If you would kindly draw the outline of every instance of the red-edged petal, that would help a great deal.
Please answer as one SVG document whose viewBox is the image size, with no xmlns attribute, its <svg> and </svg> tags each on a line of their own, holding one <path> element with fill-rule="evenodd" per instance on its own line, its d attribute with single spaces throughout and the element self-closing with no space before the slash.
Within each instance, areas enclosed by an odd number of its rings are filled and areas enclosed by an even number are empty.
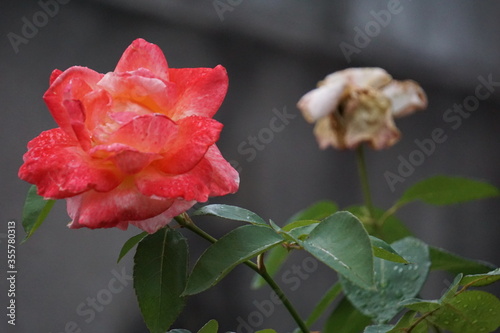
<svg viewBox="0 0 500 333">
<path fill-rule="evenodd" d="M 123 144 L 118 143 L 114 143 L 109 145 L 99 145 L 92 148 L 88 153 L 94 158 L 112 161 L 120 171 L 126 174 L 135 174 L 141 171 L 153 161 L 162 158 L 162 155 L 153 153 L 142 152 Z"/>
<path fill-rule="evenodd" d="M 182 198 L 187 201 L 195 200 L 199 202 L 205 202 L 209 196 L 219 196 L 236 192 L 239 185 L 239 176 L 236 170 L 224 159 L 215 145 L 212 145 L 208 150 L 204 158 L 197 164 L 195 168 L 184 174 L 173 176 L 164 173 L 158 170 L 151 168 L 146 169 L 136 177 L 136 182 L 139 189 L 145 196 L 155 196 L 169 198 Z"/>
<path fill-rule="evenodd" d="M 19 178 L 38 186 L 38 194 L 46 198 L 60 199 L 75 195 L 90 189 L 98 191 L 109 191 L 119 185 L 122 177 L 116 173 L 112 165 L 103 161 L 92 159 L 80 148 L 75 140 L 71 138 L 61 129 L 58 128 L 43 132 L 37 137 L 30 141 L 28 145 L 28 151 L 24 156 L 24 162 L 19 171 Z"/>
<path fill-rule="evenodd" d="M 195 116 L 191 116 L 177 121 L 178 129 L 178 133 L 174 140 L 168 143 L 167 149 L 162 160 L 155 162 L 155 165 L 165 173 L 174 174 L 179 174 L 187 172 L 196 166 L 197 163 L 203 158 L 207 151 L 218 139 L 223 125 L 214 119 Z"/>
<path fill-rule="evenodd" d="M 81 119 L 71 119 L 74 115 L 74 104 L 70 101 L 81 101 L 85 95 L 91 92 L 103 75 L 88 68 L 75 66 L 70 68 L 57 76 L 43 97 L 52 115 L 59 127 L 72 137 L 78 139 L 78 135 L 75 134 L 73 126 L 76 121 L 81 123 Z M 85 115 L 82 116 L 85 120 Z"/>
<path fill-rule="evenodd" d="M 134 225 L 143 230 L 151 234 L 157 231 L 166 225 L 176 216 L 186 211 L 192 207 L 197 201 L 185 201 L 181 199 L 177 199 L 166 211 L 159 215 L 152 218 L 140 221 L 130 221 L 129 223 Z"/>
<path fill-rule="evenodd" d="M 214 68 L 188 68 L 176 69 L 172 68 L 169 70 L 170 76 L 170 81 L 177 84 L 179 93 L 179 98 L 175 106 L 175 114 L 172 119 L 176 120 L 187 116 L 196 115 L 212 118 L 220 107 L 225 97 L 228 86 L 228 76 L 225 68 L 219 65 Z"/>
<path fill-rule="evenodd" d="M 167 142 L 174 140 L 175 135 L 178 133 L 178 126 L 166 116 L 158 114 L 137 116 L 114 132 L 108 138 L 108 143 L 120 143 L 134 148 L 141 152 L 160 153 L 166 148 L 171 149 Z"/>
<path fill-rule="evenodd" d="M 133 71 L 142 68 L 148 69 L 158 77 L 167 82 L 169 78 L 168 66 L 167 61 L 161 49 L 156 45 L 148 42 L 143 39 L 136 39 L 125 51 L 119 61 L 115 69 L 115 72 L 122 72 Z"/>
<path fill-rule="evenodd" d="M 109 192 L 104 192 L 88 191 L 77 196 L 73 197 L 67 199 L 67 207 L 68 213 L 72 220 L 69 228 L 76 228 L 87 227 L 92 229 L 99 228 L 108 228 L 118 226 L 122 228 L 126 228 L 126 224 L 130 221 L 140 221 L 154 217 L 166 211 L 173 203 L 173 199 L 157 198 L 153 198 L 142 195 L 131 183 L 123 184 Z"/>
<path fill-rule="evenodd" d="M 83 150 L 88 151 L 91 146 L 91 133 L 87 130 L 85 122 L 86 118 L 84 109 L 81 100 L 64 100 L 63 104 L 67 111 L 70 120 L 70 124 L 74 134 L 79 142 Z"/>
<path fill-rule="evenodd" d="M 49 83 L 49 85 L 53 85 L 51 84 L 56 80 L 58 76 L 64 72 L 58 69 L 54 69 L 56 70 L 53 70 L 50 76 Z"/>
</svg>

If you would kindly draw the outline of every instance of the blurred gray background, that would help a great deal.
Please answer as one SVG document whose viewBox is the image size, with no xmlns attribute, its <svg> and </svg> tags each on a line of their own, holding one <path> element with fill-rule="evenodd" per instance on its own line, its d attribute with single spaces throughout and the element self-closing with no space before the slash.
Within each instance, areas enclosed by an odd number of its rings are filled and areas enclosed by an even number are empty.
<svg viewBox="0 0 500 333">
<path fill-rule="evenodd" d="M 310 125 L 303 120 L 295 105 L 299 98 L 328 73 L 356 65 L 383 67 L 397 79 L 414 79 L 423 86 L 429 97 L 429 110 L 396 121 L 404 136 L 397 145 L 388 150 L 368 153 L 369 174 L 377 206 L 388 208 L 408 185 L 434 174 L 451 174 L 483 179 L 499 186 L 500 74 L 500 3 L 493 1 L 426 1 L 232 0 L 201 1 L 187 0 L 58 0 L 25 1 L 3 0 L 0 4 L 1 45 L 0 50 L 1 153 L 2 159 L 0 210 L 1 253 L 6 253 L 6 223 L 10 220 L 18 221 L 17 240 L 25 237 L 20 222 L 25 195 L 29 185 L 16 178 L 28 140 L 55 125 L 42 100 L 51 71 L 77 65 L 86 66 L 103 73 L 112 71 L 125 48 L 136 38 L 141 37 L 162 47 L 171 67 L 213 67 L 220 63 L 227 68 L 230 84 L 226 100 L 215 118 L 226 125 L 218 144 L 225 157 L 237 164 L 241 172 L 241 188 L 237 194 L 212 200 L 246 207 L 280 224 L 297 211 L 321 199 L 335 200 L 342 208 L 362 201 L 353 153 L 318 149 Z M 17 326 L 8 328 L 4 314 L 0 326 L 2 332 L 107 332 L 146 333 L 129 277 L 132 273 L 132 254 L 116 265 L 116 259 L 122 244 L 139 230 L 70 230 L 65 226 L 68 221 L 64 202 L 58 202 L 46 222 L 28 242 L 17 247 Z M 442 247 L 465 256 L 485 260 L 500 266 L 500 212 L 498 200 L 484 200 L 456 206 L 435 208 L 416 203 L 397 213 L 416 234 L 429 244 Z M 281 305 L 259 318 L 257 305 L 269 298 L 269 289 L 254 291 L 247 288 L 253 274 L 245 267 L 239 267 L 216 287 L 203 294 L 190 298 L 187 307 L 176 326 L 196 331 L 211 318 L 219 319 L 221 331 L 234 330 L 244 321 L 255 330 L 273 326 L 283 333 L 295 327 Z M 335 277 L 334 273 L 320 265 L 307 275 L 290 274 L 293 265 L 306 265 L 306 256 L 294 254 L 277 279 L 304 317 Z M 435 128 L 442 128 L 447 139 L 392 192 L 384 177 L 386 171 L 397 172 L 400 156 L 407 158 L 417 147 L 414 140 L 428 139 Z M 254 157 L 238 148 L 269 125 L 274 109 L 291 115 L 287 126 L 259 149 Z M 483 76 L 495 82 L 490 96 L 475 110 L 451 121 L 443 118 L 448 109 L 472 99 Z M 437 298 L 453 279 L 448 275 L 436 275 L 423 297 Z M 215 235 L 220 235 L 235 224 L 206 218 L 198 221 Z M 6 307 L 5 258 L 2 254 L 0 271 L 2 308 Z M 188 235 L 194 256 L 200 254 L 207 244 Z M 9 33 L 30 36 L 15 47 L 9 39 Z M 37 31 L 22 30 L 26 22 L 38 22 Z M 105 302 L 91 309 L 92 297 Z"/>
</svg>

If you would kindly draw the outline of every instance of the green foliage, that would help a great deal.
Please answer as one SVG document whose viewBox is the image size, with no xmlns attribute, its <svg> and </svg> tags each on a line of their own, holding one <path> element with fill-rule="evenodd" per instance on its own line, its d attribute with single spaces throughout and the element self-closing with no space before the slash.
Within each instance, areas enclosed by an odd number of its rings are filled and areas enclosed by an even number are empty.
<svg viewBox="0 0 500 333">
<path fill-rule="evenodd" d="M 368 235 L 361 222 L 352 214 L 348 212 L 338 212 L 323 220 L 310 234 L 305 240 L 300 243 L 305 250 L 327 265 L 341 274 L 347 279 L 365 288 L 373 288 L 373 253 L 371 243 Z"/>
<path fill-rule="evenodd" d="M 413 311 L 407 311 L 399 320 L 396 325 L 391 325 L 385 324 L 375 325 L 366 327 L 364 333 L 409 333 L 411 329 L 411 333 L 429 333 L 429 325 L 427 321 L 421 319 L 417 316 L 417 312 Z"/>
<path fill-rule="evenodd" d="M 353 205 L 345 209 L 360 219 L 369 233 L 387 242 L 391 243 L 406 237 L 412 236 L 412 234 L 406 226 L 399 219 L 392 215 L 386 217 L 382 224 L 379 228 L 374 227 L 374 222 L 370 216 L 367 208 L 364 206 Z M 378 208 L 374 208 L 375 219 L 379 220 L 385 215 L 386 211 Z"/>
<path fill-rule="evenodd" d="M 453 274 L 457 274 L 461 273 L 466 274 L 478 274 L 485 273 L 491 271 L 494 267 L 493 265 L 485 262 L 468 259 L 457 255 L 440 248 L 434 247 L 429 247 L 431 260 L 432 261 L 431 270 L 444 270 Z"/>
<path fill-rule="evenodd" d="M 450 295 L 446 295 L 439 300 L 431 301 L 417 300 L 405 304 L 406 307 L 421 314 L 420 318 L 422 318 L 432 324 L 446 330 L 457 333 L 466 333 L 491 332 L 500 327 L 500 300 L 495 296 L 487 292 L 476 290 L 461 290 Z"/>
<path fill-rule="evenodd" d="M 419 182 L 415 184 L 406 190 L 401 198 L 397 203 L 401 205 L 412 201 L 419 200 L 434 205 L 446 205 L 453 204 L 480 199 L 498 196 L 500 195 L 500 190 L 494 186 L 485 182 L 460 177 L 440 176 L 435 176 Z"/>
<path fill-rule="evenodd" d="M 283 242 L 284 240 L 281 236 L 268 226 L 252 225 L 245 225 L 231 231 L 209 247 L 201 256 L 196 263 L 190 276 L 184 294 L 189 295 L 196 294 L 205 290 L 211 287 L 217 283 L 237 265 L 256 256 L 261 253 L 268 250 L 274 246 Z"/>
<path fill-rule="evenodd" d="M 275 275 L 288 255 L 288 251 L 284 247 L 280 246 L 276 246 L 266 253 L 265 260 L 265 264 L 268 274 L 272 276 Z M 252 281 L 251 288 L 256 289 L 260 288 L 263 286 L 267 285 L 267 283 L 260 275 L 256 274 Z"/>
<path fill-rule="evenodd" d="M 201 328 L 197 333 L 217 333 L 218 331 L 218 323 L 217 321 L 212 319 Z M 165 333 L 191 333 L 191 331 L 184 329 L 174 329 L 169 331 Z"/>
<path fill-rule="evenodd" d="M 473 287 L 485 286 L 493 283 L 499 280 L 500 280 L 500 268 L 498 268 L 485 274 L 465 275 L 460 281 L 460 285 L 465 286 L 475 286 Z"/>
<path fill-rule="evenodd" d="M 374 256 L 379 258 L 398 263 L 408 264 L 409 263 L 406 259 L 401 256 L 388 244 L 382 240 L 371 235 L 370 238 L 372 245 Z"/>
<path fill-rule="evenodd" d="M 26 235 L 22 242 L 24 242 L 29 239 L 38 228 L 44 221 L 51 210 L 56 200 L 46 200 L 42 197 L 37 194 L 37 189 L 35 185 L 32 185 L 28 191 L 23 210 L 22 220 L 22 224 L 25 231 Z"/>
<path fill-rule="evenodd" d="M 143 232 L 139 234 L 132 237 L 124 243 L 124 244 L 120 252 L 119 256 L 117 260 L 117 264 L 135 245 L 136 245 L 144 238 L 149 234 L 147 232 Z"/>
<path fill-rule="evenodd" d="M 321 220 L 333 214 L 338 211 L 338 206 L 334 202 L 330 201 L 319 201 L 298 212 L 288 219 L 287 224 L 290 224 L 296 221 L 303 220 Z"/>
<path fill-rule="evenodd" d="M 427 277 L 430 265 L 429 254 L 427 245 L 415 238 L 408 237 L 392 244 L 394 249 L 411 263 L 406 265 L 375 258 L 374 262 L 375 278 L 375 289 L 369 289 L 361 288 L 342 276 L 340 278 L 346 296 L 355 307 L 364 314 L 370 317 L 375 321 L 379 323 L 383 323 L 393 318 L 402 308 L 399 302 L 415 297 L 420 291 Z"/>
<path fill-rule="evenodd" d="M 177 231 L 167 228 L 163 228 L 157 232 L 144 238 L 138 245 L 134 260 L 134 286 L 141 311 L 146 324 L 151 333 L 163 333 L 171 326 L 184 307 L 186 298 L 181 295 L 186 286 L 188 259 L 188 247 L 185 238 Z"/>
<path fill-rule="evenodd" d="M 227 219 L 255 224 L 265 225 L 266 223 L 261 217 L 254 213 L 246 209 L 240 207 L 228 205 L 220 204 L 214 204 L 205 206 L 196 211 L 191 215 L 195 216 L 199 216 L 208 215 L 215 216 Z"/>
<path fill-rule="evenodd" d="M 300 238 L 304 235 L 309 234 L 319 221 L 331 215 L 337 211 L 338 207 L 334 202 L 328 201 L 319 201 L 296 213 L 288 219 L 286 225 L 282 227 L 282 230 L 290 233 L 293 238 Z M 288 251 L 281 247 L 274 247 L 266 254 L 265 261 L 266 270 L 270 276 L 274 276 L 279 270 L 288 255 Z M 259 288 L 267 284 L 263 278 L 257 274 L 253 278 L 251 286 L 255 289 Z"/>
<path fill-rule="evenodd" d="M 198 332 L 199 333 L 217 333 L 218 331 L 218 322 L 214 320 L 211 320 L 201 328 Z"/>
</svg>

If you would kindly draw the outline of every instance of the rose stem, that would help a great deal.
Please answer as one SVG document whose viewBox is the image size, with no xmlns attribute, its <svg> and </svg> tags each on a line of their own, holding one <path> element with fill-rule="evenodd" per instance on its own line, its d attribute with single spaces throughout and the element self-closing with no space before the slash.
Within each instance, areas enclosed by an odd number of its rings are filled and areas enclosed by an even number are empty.
<svg viewBox="0 0 500 333">
<path fill-rule="evenodd" d="M 365 204 L 368 209 L 370 217 L 374 223 L 375 219 L 374 209 L 373 205 L 370 190 L 365 161 L 363 145 L 361 143 L 356 149 L 356 153 L 358 169 L 360 180 L 362 187 Z"/>
<path fill-rule="evenodd" d="M 280 299 L 296 322 L 300 329 L 305 333 L 309 333 L 309 330 L 306 325 L 302 320 L 290 301 L 287 298 L 282 290 L 279 286 L 267 272 L 264 266 L 260 267 L 252 261 L 248 260 L 243 263 L 245 264 L 261 276 L 269 285 Z M 186 212 L 174 218 L 182 226 L 192 231 L 199 236 L 212 243 L 216 243 L 217 239 L 213 237 L 197 226 L 192 220 Z"/>
</svg>

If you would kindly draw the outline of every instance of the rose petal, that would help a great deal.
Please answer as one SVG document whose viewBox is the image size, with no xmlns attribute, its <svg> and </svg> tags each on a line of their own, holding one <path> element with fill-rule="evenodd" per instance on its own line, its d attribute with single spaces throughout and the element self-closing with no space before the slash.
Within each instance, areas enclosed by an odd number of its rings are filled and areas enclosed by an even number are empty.
<svg viewBox="0 0 500 333">
<path fill-rule="evenodd" d="M 109 124 L 110 120 L 109 116 L 111 112 L 113 103 L 109 94 L 104 90 L 97 90 L 87 94 L 82 101 L 86 114 L 85 125 L 88 131 L 92 133 L 92 139 L 97 140 L 102 136 L 106 136 L 107 129 L 103 131 L 104 128 L 109 128 Z M 97 142 L 98 145 L 101 142 Z"/>
<path fill-rule="evenodd" d="M 58 76 L 64 72 L 58 69 L 55 69 L 51 74 L 49 80 L 49 85 L 53 85 L 51 84 L 56 80 Z"/>
<path fill-rule="evenodd" d="M 120 73 L 108 73 L 98 82 L 98 86 L 109 92 L 115 100 L 122 101 L 124 111 L 130 111 L 130 104 L 136 104 L 146 111 L 140 114 L 149 113 L 161 113 L 166 115 L 172 117 L 174 113 L 173 106 L 178 97 L 177 87 L 174 83 L 167 82 L 152 76 L 152 73 L 143 69 L 132 72 Z M 119 104 L 115 103 L 115 112 L 119 109 Z"/>
<path fill-rule="evenodd" d="M 154 164 L 165 173 L 174 174 L 178 174 L 187 172 L 195 167 L 199 161 L 203 158 L 208 149 L 218 140 L 220 132 L 222 129 L 223 125 L 214 119 L 196 116 L 191 116 L 177 121 L 178 128 L 178 132 L 173 140 L 167 144 L 169 149 L 164 152 L 164 159 Z"/>
<path fill-rule="evenodd" d="M 346 80 L 340 79 L 320 86 L 304 95 L 298 102 L 297 107 L 301 110 L 304 117 L 308 122 L 312 123 L 329 114 L 336 112 L 344 93 L 346 85 Z"/>
<path fill-rule="evenodd" d="M 356 92 L 349 98 L 344 111 L 344 118 L 346 122 L 345 144 L 348 149 L 356 148 L 359 144 L 365 141 L 369 143 L 374 149 L 380 149 L 389 147 L 399 140 L 400 134 L 394 123 L 391 113 L 391 105 L 389 99 L 377 90 L 363 90 Z"/>
<path fill-rule="evenodd" d="M 205 156 L 193 169 L 186 173 L 178 175 L 172 176 L 153 168 L 148 168 L 136 177 L 136 182 L 137 186 L 142 193 L 147 196 L 152 196 L 178 198 L 182 198 L 187 201 L 194 200 L 200 202 L 205 202 L 209 196 L 218 196 L 236 192 L 239 185 L 239 176 L 237 172 L 221 155 L 217 147 L 214 144 L 207 152 Z"/>
<path fill-rule="evenodd" d="M 154 233 L 166 225 L 176 216 L 186 211 L 192 207 L 197 201 L 185 201 L 181 199 L 178 199 L 164 212 L 152 218 L 140 221 L 130 221 L 129 223 L 134 225 L 143 230 L 151 234 Z"/>
<path fill-rule="evenodd" d="M 24 162 L 19 171 L 19 178 L 38 186 L 38 194 L 46 198 L 59 199 L 78 194 L 91 189 L 99 191 L 110 191 L 121 183 L 121 176 L 114 171 L 112 166 L 99 160 L 91 159 L 78 145 L 75 140 L 71 138 L 60 129 L 56 128 L 42 133 L 28 144 L 28 151 L 24 156 Z"/>
<path fill-rule="evenodd" d="M 179 98 L 176 103 L 174 109 L 175 113 L 170 117 L 174 120 L 194 115 L 208 117 L 212 117 L 220 107 L 226 94 L 228 86 L 228 80 L 227 73 L 224 67 L 219 65 L 214 68 L 188 68 L 176 69 L 172 68 L 169 70 L 170 76 L 170 81 L 176 84 L 179 92 Z"/>
<path fill-rule="evenodd" d="M 162 155 L 153 153 L 142 152 L 123 144 L 117 143 L 109 145 L 101 145 L 93 147 L 89 152 L 92 157 L 104 160 L 109 160 L 113 162 L 121 172 L 129 175 L 138 173 L 146 167 L 153 161 L 162 158 Z"/>
<path fill-rule="evenodd" d="M 158 77 L 165 81 L 169 81 L 168 63 L 161 49 L 156 45 L 148 42 L 143 39 L 135 39 L 132 43 L 125 51 L 119 61 L 115 69 L 115 72 L 122 72 L 133 71 L 142 68 L 148 69 Z"/>
<path fill-rule="evenodd" d="M 57 76 L 43 97 L 51 113 L 59 127 L 65 131 L 71 137 L 78 139 L 78 135 L 74 131 L 74 127 L 75 121 L 82 122 L 81 116 L 79 119 L 72 119 L 70 113 L 74 113 L 74 103 L 68 101 L 82 100 L 86 94 L 90 92 L 95 88 L 95 84 L 101 79 L 102 75 L 88 68 L 75 66 L 70 68 Z M 82 118 L 85 119 L 85 114 Z"/>
<path fill-rule="evenodd" d="M 77 100 L 64 100 L 63 104 L 67 111 L 70 120 L 70 124 L 74 134 L 79 142 L 83 150 L 88 151 L 91 146 L 91 134 L 87 129 L 85 124 L 86 118 L 84 108 L 81 101 Z"/>
<path fill-rule="evenodd" d="M 173 204 L 173 199 L 163 198 L 153 198 L 142 195 L 131 183 L 123 184 L 111 191 L 105 193 L 93 191 L 88 191 L 79 195 L 67 199 L 67 206 L 68 214 L 73 220 L 69 226 L 71 228 L 78 228 L 85 227 L 93 229 L 96 228 L 108 228 L 121 225 L 122 228 L 126 228 L 125 222 L 146 220 L 156 216 L 166 211 Z"/>
<path fill-rule="evenodd" d="M 342 120 L 334 114 L 331 114 L 321 118 L 317 121 L 315 126 L 313 132 L 317 140 L 320 149 L 325 149 L 330 146 L 339 149 L 346 149 L 344 141 L 345 128 L 343 127 L 342 123 L 337 120 Z"/>
<path fill-rule="evenodd" d="M 325 84 L 332 84 L 338 81 L 346 82 L 354 88 L 351 89 L 362 88 L 379 88 L 389 83 L 392 79 L 391 75 L 388 74 L 384 69 L 375 67 L 366 67 L 362 68 L 350 68 L 332 73 L 325 78 Z"/>
<path fill-rule="evenodd" d="M 427 105 L 427 98 L 425 93 L 418 83 L 411 80 L 407 80 L 405 81 L 393 81 L 382 89 L 382 93 L 390 99 L 392 103 L 392 115 L 395 117 L 401 117 L 409 115 L 418 110 L 426 109 Z"/>
<path fill-rule="evenodd" d="M 210 196 L 220 196 L 236 192 L 238 190 L 240 181 L 239 174 L 231 165 L 228 161 L 225 160 L 217 146 L 214 143 L 208 150 L 205 156 L 206 161 L 209 163 L 212 169 L 209 186 L 210 192 Z"/>
<path fill-rule="evenodd" d="M 166 116 L 159 114 L 153 114 L 149 115 L 137 116 L 110 135 L 107 140 L 108 143 L 119 143 L 134 148 L 139 151 L 145 152 L 156 153 L 164 152 L 165 149 L 176 149 L 169 142 L 174 140 L 175 137 L 180 130 L 176 124 Z"/>
</svg>

